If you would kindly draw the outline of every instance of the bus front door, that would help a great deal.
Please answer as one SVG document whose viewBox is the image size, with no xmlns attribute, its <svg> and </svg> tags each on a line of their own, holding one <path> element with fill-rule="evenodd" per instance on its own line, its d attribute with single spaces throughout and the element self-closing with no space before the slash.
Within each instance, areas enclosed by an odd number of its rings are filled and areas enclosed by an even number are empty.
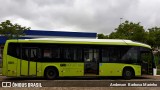
<svg viewBox="0 0 160 90">
<path fill-rule="evenodd" d="M 152 53 L 151 51 L 141 51 L 141 55 L 140 53 L 141 57 L 142 64 L 141 68 L 142 70 L 142 74 L 147 74 L 152 75 L 153 73 L 153 68 L 152 70 L 153 66 L 153 60 L 152 62 L 153 58 Z"/>
<path fill-rule="evenodd" d="M 36 76 L 37 74 L 37 61 L 36 63 L 37 57 L 37 49 L 35 48 L 23 48 L 22 51 L 22 56 L 23 60 L 21 60 L 21 74 L 20 72 L 21 76 Z"/>
</svg>

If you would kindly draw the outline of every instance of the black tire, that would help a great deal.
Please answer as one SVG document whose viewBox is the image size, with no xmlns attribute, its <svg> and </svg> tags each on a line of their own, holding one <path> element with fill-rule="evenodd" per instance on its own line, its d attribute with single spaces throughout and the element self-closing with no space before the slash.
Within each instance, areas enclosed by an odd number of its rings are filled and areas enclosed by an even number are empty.
<svg viewBox="0 0 160 90">
<path fill-rule="evenodd" d="M 133 78 L 134 77 L 134 73 L 133 69 L 127 68 L 126 67 L 123 71 L 123 77 L 125 80 L 129 80 Z"/>
<path fill-rule="evenodd" d="M 56 79 L 58 77 L 58 73 L 57 69 L 53 68 L 47 68 L 44 73 L 45 78 L 51 80 Z"/>
</svg>

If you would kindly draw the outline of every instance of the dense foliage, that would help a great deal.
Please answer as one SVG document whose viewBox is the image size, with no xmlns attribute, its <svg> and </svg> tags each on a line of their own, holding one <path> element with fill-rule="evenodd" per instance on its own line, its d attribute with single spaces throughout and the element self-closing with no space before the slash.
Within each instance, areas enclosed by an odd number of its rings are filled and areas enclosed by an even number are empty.
<svg viewBox="0 0 160 90">
<path fill-rule="evenodd" d="M 145 43 L 150 45 L 154 47 L 160 46 L 160 28 L 156 27 L 153 27 L 146 30 L 144 28 L 138 21 L 138 23 L 128 22 L 130 21 L 125 21 L 125 22 L 120 24 L 116 29 L 115 27 L 115 31 L 109 34 L 110 35 L 98 34 L 98 38 L 101 39 L 127 39 L 136 41 Z"/>
<path fill-rule="evenodd" d="M 9 21 L 11 20 L 7 20 L 5 21 L 0 23 L 0 35 L 4 36 L 8 39 L 18 38 L 19 37 L 25 35 L 24 32 L 26 30 L 30 30 L 30 27 L 22 27 L 21 25 L 17 24 L 13 24 Z"/>
</svg>

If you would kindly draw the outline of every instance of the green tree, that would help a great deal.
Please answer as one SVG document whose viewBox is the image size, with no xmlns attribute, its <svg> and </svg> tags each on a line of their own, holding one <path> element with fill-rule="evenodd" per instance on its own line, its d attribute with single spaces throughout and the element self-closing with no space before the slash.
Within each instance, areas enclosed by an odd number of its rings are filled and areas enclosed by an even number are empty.
<svg viewBox="0 0 160 90">
<path fill-rule="evenodd" d="M 151 27 L 153 28 L 149 28 L 148 31 L 148 39 L 147 43 L 154 47 L 156 46 L 160 46 L 160 28 L 158 27 Z"/>
<path fill-rule="evenodd" d="M 127 21 L 125 21 L 125 22 L 120 24 L 118 27 L 118 28 L 115 29 L 115 32 L 112 32 L 109 36 L 109 38 L 120 39 L 126 39 L 133 40 L 146 43 L 147 39 L 147 34 L 144 29 L 143 26 L 140 25 L 140 23 L 135 23 Z"/>
<path fill-rule="evenodd" d="M 98 34 L 98 39 L 108 39 L 109 38 L 108 35 L 100 34 Z"/>
<path fill-rule="evenodd" d="M 22 27 L 21 25 L 15 24 L 13 24 L 9 21 L 11 20 L 7 20 L 5 21 L 0 23 L 0 35 L 4 36 L 8 39 L 18 38 L 18 37 L 26 35 L 24 33 L 25 30 L 30 30 L 30 27 Z"/>
<path fill-rule="evenodd" d="M 124 39 L 126 38 L 120 35 L 120 34 L 116 32 L 112 32 L 109 36 L 110 39 Z"/>
</svg>

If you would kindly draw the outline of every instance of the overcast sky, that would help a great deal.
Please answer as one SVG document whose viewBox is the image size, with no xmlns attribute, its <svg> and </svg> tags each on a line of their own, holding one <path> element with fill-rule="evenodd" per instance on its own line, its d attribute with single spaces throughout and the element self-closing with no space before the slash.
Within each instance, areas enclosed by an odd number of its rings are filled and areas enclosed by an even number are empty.
<svg viewBox="0 0 160 90">
<path fill-rule="evenodd" d="M 143 25 L 145 29 L 156 26 L 160 26 L 160 0 L 0 0 L 0 22 L 7 20 L 11 20 L 11 22 L 21 24 L 19 25 L 31 27 L 31 29 L 38 30 L 53 30 L 58 31 L 56 30 L 67 31 L 75 31 L 90 32 L 94 32 L 108 34 L 112 32 L 120 23 L 121 22 L 125 22 L 123 21 L 128 20 L 136 23 L 141 21 L 141 25 Z M 124 18 L 122 19 L 119 18 Z"/>
</svg>

